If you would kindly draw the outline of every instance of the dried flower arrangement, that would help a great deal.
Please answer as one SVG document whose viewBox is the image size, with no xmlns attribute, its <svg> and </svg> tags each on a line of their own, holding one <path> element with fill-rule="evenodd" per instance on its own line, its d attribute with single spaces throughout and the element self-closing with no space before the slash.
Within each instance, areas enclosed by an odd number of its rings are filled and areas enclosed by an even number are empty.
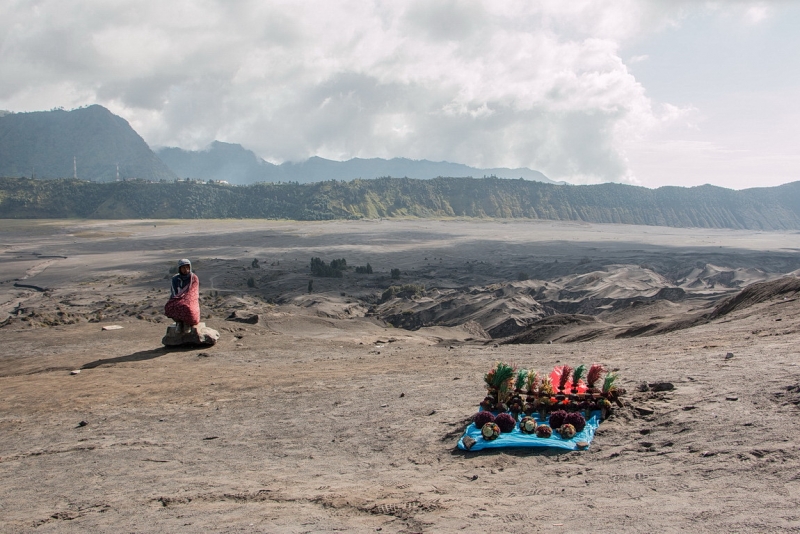
<svg viewBox="0 0 800 534">
<path fill-rule="evenodd" d="M 528 416 L 523 417 L 519 424 L 520 431 L 525 434 L 533 434 L 538 426 L 535 418 Z"/>
<path fill-rule="evenodd" d="M 583 415 L 579 412 L 566 413 L 563 419 L 563 424 L 567 424 L 572 426 L 577 432 L 581 432 L 585 428 L 586 420 Z"/>
<path fill-rule="evenodd" d="M 509 433 L 513 431 L 516 425 L 516 419 L 509 413 L 499 413 L 495 419 L 495 423 L 499 426 L 501 431 L 505 433 Z"/>
<path fill-rule="evenodd" d="M 487 422 L 481 429 L 481 434 L 484 439 L 489 440 L 493 440 L 500 436 L 501 432 L 500 428 L 497 424 L 492 422 Z"/>
<path fill-rule="evenodd" d="M 495 417 L 493 413 L 489 411 L 482 411 L 477 413 L 473 417 L 473 421 L 476 427 L 481 428 L 487 423 L 495 423 Z"/>
<path fill-rule="evenodd" d="M 560 428 L 563 423 L 566 416 L 567 416 L 567 411 L 560 409 L 555 411 L 551 412 L 549 419 L 549 424 L 551 428 L 556 429 Z"/>
<path fill-rule="evenodd" d="M 549 438 L 556 429 L 562 439 L 570 439 L 585 429 L 587 420 L 594 411 L 600 410 L 603 420 L 611 414 L 612 403 L 622 406 L 620 398 L 626 391 L 617 385 L 618 374 L 607 371 L 602 364 L 594 363 L 590 366 L 580 365 L 574 368 L 567 364 L 555 367 L 549 375 L 543 375 L 534 370 L 522 369 L 503 362 L 497 362 L 491 370 L 483 376 L 488 393 L 480 404 L 482 411 L 472 417 L 476 427 L 480 428 L 485 439 L 490 440 L 496 439 L 500 434 L 513 432 L 519 419 L 519 432 Z M 538 420 L 545 424 L 539 424 L 533 414 L 538 412 Z"/>
<path fill-rule="evenodd" d="M 564 439 L 570 439 L 574 437 L 576 433 L 576 428 L 572 425 L 564 422 L 558 430 L 560 436 Z"/>
</svg>

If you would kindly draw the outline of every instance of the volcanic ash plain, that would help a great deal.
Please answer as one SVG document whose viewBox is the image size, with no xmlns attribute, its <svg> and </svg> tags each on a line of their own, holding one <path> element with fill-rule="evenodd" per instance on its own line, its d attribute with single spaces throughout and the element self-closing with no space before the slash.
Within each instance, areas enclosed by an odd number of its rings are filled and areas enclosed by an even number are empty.
<svg viewBox="0 0 800 534">
<path fill-rule="evenodd" d="M 7 532 L 457 532 L 777 532 L 800 531 L 800 234 L 524 221 L 419 220 L 310 222 L 224 220 L 220 221 L 1 221 L 0 243 L 0 531 Z M 483 376 L 499 361 L 547 373 L 555 366 L 600 363 L 617 372 L 627 393 L 585 452 L 565 452 L 531 449 L 465 452 L 455 446 L 485 394 Z M 202 321 L 222 334 L 215 347 L 168 350 L 159 344 L 170 321 L 163 316 L 171 268 L 180 257 L 190 258 L 201 283 Z M 341 278 L 311 276 L 310 258 L 347 261 Z M 372 274 L 355 272 L 369 263 Z"/>
</svg>

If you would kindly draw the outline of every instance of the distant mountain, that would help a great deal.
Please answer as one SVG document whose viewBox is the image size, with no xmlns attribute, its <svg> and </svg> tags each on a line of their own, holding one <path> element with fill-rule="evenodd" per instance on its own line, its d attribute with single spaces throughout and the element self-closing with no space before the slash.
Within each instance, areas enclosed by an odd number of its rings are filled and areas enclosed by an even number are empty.
<svg viewBox="0 0 800 534">
<path fill-rule="evenodd" d="M 238 144 L 232 144 L 215 141 L 206 150 L 196 151 L 189 151 L 173 147 L 156 148 L 155 152 L 162 161 L 179 177 L 205 181 L 209 180 L 226 181 L 232 184 L 243 185 L 266 181 L 279 181 L 269 178 L 275 175 L 277 166 L 257 157 L 252 151 L 247 150 Z"/>
<path fill-rule="evenodd" d="M 555 183 L 540 172 L 524 168 L 511 169 L 505 168 L 480 169 L 461 164 L 402 158 L 384 159 L 378 158 L 364 159 L 356 158 L 340 162 L 317 157 L 313 157 L 303 162 L 274 165 L 259 158 L 252 152 L 237 144 L 231 144 L 215 141 L 206 150 L 192 151 L 169 147 L 156 149 L 158 155 L 179 177 L 203 180 L 223 180 L 233 184 L 243 185 L 261 182 L 288 182 L 309 183 L 335 179 L 339 180 L 368 179 L 382 177 L 404 177 L 420 179 L 429 179 L 439 177 L 475 177 L 494 176 L 500 178 L 526 179 L 547 183 Z"/>
<path fill-rule="evenodd" d="M 380 177 L 403 177 L 419 179 L 430 179 L 440 177 L 472 177 L 477 178 L 493 176 L 499 178 L 532 180 L 552 184 L 556 183 L 540 172 L 524 168 L 511 169 L 507 168 L 498 168 L 480 169 L 461 164 L 445 162 L 434 162 L 426 160 L 413 160 L 405 158 L 395 158 L 388 160 L 377 158 L 364 159 L 356 158 L 341 162 L 333 161 L 317 157 L 312 157 L 304 162 L 298 163 L 283 163 L 278 168 L 285 181 L 295 181 L 303 183 L 333 179 L 342 180 L 379 178 Z"/>
<path fill-rule="evenodd" d="M 131 127 L 128 122 L 98 104 L 70 111 L 58 110 L 40 112 L 0 114 L 0 176 L 21 176 L 41 178 L 64 178 L 73 176 L 75 162 L 78 178 L 96 181 L 112 181 L 116 179 L 118 164 L 120 179 L 139 178 L 148 180 L 175 179 L 176 175 L 153 153 L 145 142 Z"/>
<path fill-rule="evenodd" d="M 479 169 L 460 164 L 401 158 L 385 159 L 353 159 L 342 162 L 313 157 L 303 162 L 275 165 L 265 161 L 240 145 L 216 142 L 203 151 L 188 151 L 177 148 L 160 148 L 157 156 L 125 120 L 99 105 L 67 111 L 57 109 L 49 111 L 20 113 L 0 111 L 0 176 L 14 177 L 63 178 L 74 177 L 95 181 L 138 178 L 153 181 L 181 178 L 226 181 L 232 184 L 244 185 L 262 182 L 288 182 L 307 183 L 331 180 L 367 179 L 388 176 L 428 179 L 442 176 L 520 178 L 555 184 L 540 172 L 524 168 L 516 169 L 499 168 Z"/>
<path fill-rule="evenodd" d="M 91 218 L 283 218 L 303 220 L 392 217 L 434 217 L 521 218 L 664 226 L 769 230 L 800 230 L 800 181 L 777 187 L 736 191 L 713 186 L 647 188 L 610 183 L 590 186 L 555 185 L 538 172 L 527 169 L 477 169 L 458 164 L 402 159 L 352 159 L 343 163 L 315 157 L 301 163 L 269 164 L 241 146 L 216 142 L 205 151 L 191 152 L 169 147 L 158 152 L 177 172 L 177 176 L 148 146 L 126 121 L 99 105 L 74 110 L 25 113 L 0 113 L 0 177 L 0 214 L 0 218 L 86 217 Z M 204 182 L 222 179 L 234 184 L 258 183 L 243 188 Z M 178 175 L 204 181 L 176 181 Z M 71 179 L 75 157 L 78 180 Z M 54 180 L 31 180 L 31 174 L 39 178 L 65 178 Z M 117 165 L 124 181 L 116 182 Z"/>
<path fill-rule="evenodd" d="M 133 180 L 106 184 L 76 180 L 37 180 L 0 177 L 0 218 L 25 218 L 74 217 L 112 219 L 135 218 L 273 218 L 303 220 L 349 219 L 389 217 L 453 217 L 539 219 L 662 226 L 767 230 L 800 230 L 800 181 L 775 187 L 737 191 L 710 186 L 688 188 L 665 187 L 654 190 L 621 184 L 604 184 L 587 186 L 555 185 L 532 181 L 489 178 L 438 178 L 427 180 L 400 178 L 305 183 L 264 183 L 241 187 L 189 181 L 155 183 Z"/>
</svg>

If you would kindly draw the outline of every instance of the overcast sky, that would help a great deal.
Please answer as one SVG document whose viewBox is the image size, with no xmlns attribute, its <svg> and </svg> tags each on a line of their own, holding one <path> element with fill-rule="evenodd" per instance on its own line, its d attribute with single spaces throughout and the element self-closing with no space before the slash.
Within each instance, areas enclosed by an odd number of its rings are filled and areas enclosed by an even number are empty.
<svg viewBox="0 0 800 534">
<path fill-rule="evenodd" d="M 481 167 L 528 167 L 572 183 L 622 182 L 647 186 L 712 184 L 734 188 L 776 185 L 800 179 L 800 2 L 787 1 L 573 0 L 407 0 L 202 0 L 0 0 L 0 110 L 31 111 L 99 103 L 127 120 L 150 145 L 201 149 L 214 140 L 241 144 L 272 163 L 303 160 L 315 155 L 342 161 L 354 157 L 403 157 L 456 162 Z"/>
</svg>

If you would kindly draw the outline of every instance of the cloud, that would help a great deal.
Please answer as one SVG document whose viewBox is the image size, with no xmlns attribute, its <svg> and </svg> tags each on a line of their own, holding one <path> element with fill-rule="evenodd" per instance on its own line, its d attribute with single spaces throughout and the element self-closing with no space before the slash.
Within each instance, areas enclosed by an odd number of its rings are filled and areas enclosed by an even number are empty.
<svg viewBox="0 0 800 534">
<path fill-rule="evenodd" d="M 790 2 L 775 1 L 769 2 L 754 0 L 711 0 L 704 3 L 705 11 L 716 14 L 743 22 L 747 25 L 757 25 L 769 19 L 773 16 L 776 5 L 789 5 Z"/>
<path fill-rule="evenodd" d="M 272 162 L 303 159 L 315 155 L 335 158 L 400 156 L 454 161 L 483 167 L 526 166 L 543 171 L 552 178 L 588 181 L 631 179 L 623 151 L 624 142 L 676 115 L 674 111 L 653 103 L 619 56 L 620 42 L 673 23 L 685 14 L 686 2 L 624 0 L 610 4 L 591 0 L 528 2 L 520 0 L 406 1 L 215 0 L 163 2 L 159 0 L 42 0 L 32 3 L 12 0 L 0 25 L 3 37 L 0 47 L 0 108 L 23 110 L 101 103 L 130 121 L 150 144 L 200 148 L 215 140 L 240 143 Z"/>
<path fill-rule="evenodd" d="M 433 42 L 444 41 L 463 41 L 478 36 L 478 31 L 482 26 L 487 14 L 480 1 L 474 0 L 459 1 L 455 0 L 443 0 L 436 2 L 423 1 L 413 2 L 402 16 L 401 22 L 406 26 L 409 34 L 416 35 Z"/>
<path fill-rule="evenodd" d="M 765 20 L 771 15 L 770 10 L 768 6 L 763 4 L 758 4 L 760 5 L 751 6 L 746 9 L 745 14 L 745 19 L 752 24 L 756 24 L 760 23 Z"/>
<path fill-rule="evenodd" d="M 627 62 L 628 65 L 631 65 L 644 62 L 648 60 L 650 56 L 646 55 L 636 55 L 631 57 L 630 57 Z"/>
</svg>

